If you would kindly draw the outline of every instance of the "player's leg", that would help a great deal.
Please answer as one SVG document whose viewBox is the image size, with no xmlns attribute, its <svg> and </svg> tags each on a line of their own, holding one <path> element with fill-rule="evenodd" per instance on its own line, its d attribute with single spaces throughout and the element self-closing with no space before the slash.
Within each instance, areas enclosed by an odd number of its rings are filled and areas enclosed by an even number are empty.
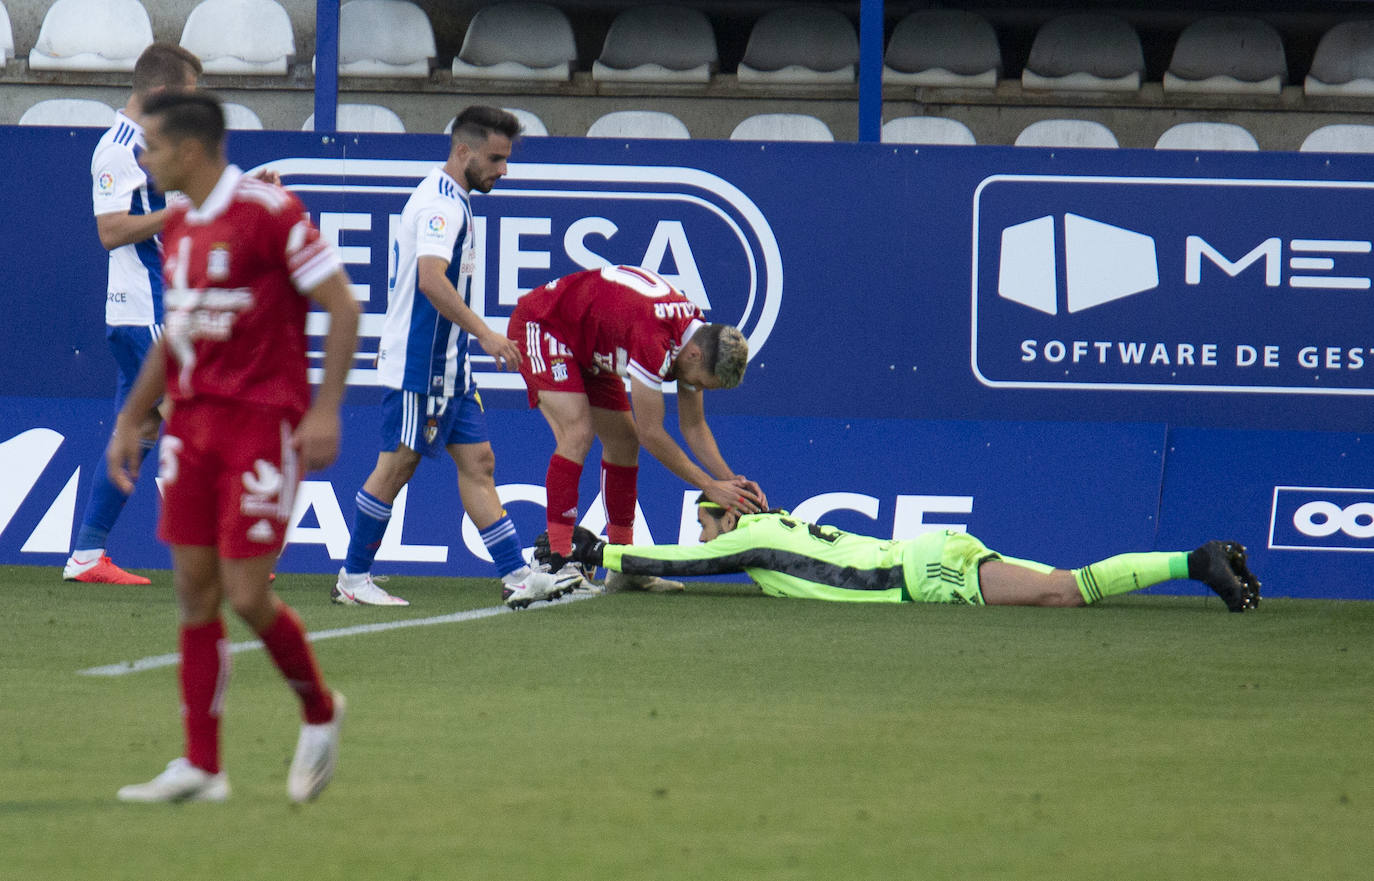
<svg viewBox="0 0 1374 881">
<path fill-rule="evenodd" d="M 277 557 L 275 551 L 253 557 L 220 559 L 220 571 L 225 595 L 236 614 L 257 633 L 273 662 L 286 682 L 296 693 L 301 701 L 303 722 L 295 754 L 288 776 L 288 793 L 293 801 L 307 801 L 317 796 L 332 778 L 338 751 L 339 734 L 345 707 L 343 696 L 327 688 L 308 642 L 303 624 L 294 610 L 280 599 L 270 587 L 269 578 Z"/>
<path fill-rule="evenodd" d="M 546 473 L 546 511 L 547 525 L 552 551 L 566 557 L 570 555 L 572 533 L 578 518 L 578 488 L 585 460 L 595 435 L 588 401 L 585 393 L 539 390 L 538 407 L 554 434 L 556 446 Z"/>
<path fill-rule="evenodd" d="M 406 601 L 391 595 L 378 586 L 371 573 L 375 558 L 392 516 L 392 506 L 398 494 L 413 476 L 421 458 L 423 439 L 429 417 L 424 413 L 429 407 L 427 397 L 406 391 L 390 390 L 383 396 L 382 449 L 373 470 L 355 496 L 355 515 L 346 556 L 331 593 L 334 602 L 346 605 L 409 605 Z"/>
<path fill-rule="evenodd" d="M 172 549 L 174 583 L 179 609 L 179 680 L 185 741 L 185 754 L 169 763 L 167 769 L 149 782 L 122 787 L 118 793 L 119 800 L 134 802 L 201 801 L 223 801 L 231 794 L 226 775 L 220 766 L 219 739 L 221 708 L 231 669 L 229 646 L 220 612 L 223 587 L 219 577 L 217 552 L 214 547 L 174 545 Z"/>
<path fill-rule="evenodd" d="M 113 563 L 106 553 L 107 538 L 129 498 L 109 480 L 102 447 L 101 455 L 93 470 L 90 492 L 71 554 L 64 568 L 63 578 L 70 581 L 132 585 L 151 584 L 149 579 L 125 571 Z M 113 410 L 118 413 L 139 372 L 143 359 L 153 340 L 153 330 L 147 327 L 111 327 L 106 334 L 118 367 L 117 387 Z M 144 458 L 156 446 L 161 417 L 155 409 L 144 420 L 141 427 L 140 449 Z"/>
<path fill-rule="evenodd" d="M 978 571 L 979 586 L 985 603 L 989 605 L 1047 606 L 1080 606 L 1086 603 L 1072 572 L 1022 561 L 1004 559 L 991 559 L 981 564 Z"/>
<path fill-rule="evenodd" d="M 1093 603 L 1105 597 L 1124 594 L 1172 580 L 1189 578 L 1201 581 L 1217 592 L 1232 611 L 1243 611 L 1258 602 L 1258 583 L 1245 567 L 1243 548 L 1232 542 L 1211 542 L 1192 552 L 1144 552 L 1120 554 L 1078 569 L 1070 570 L 1055 569 L 1044 564 L 1007 557 L 983 563 L 979 571 L 979 581 L 983 597 L 987 604 L 1061 606 L 1073 606 Z M 1248 601 L 1246 577 L 1254 582 L 1253 602 Z"/>
</svg>

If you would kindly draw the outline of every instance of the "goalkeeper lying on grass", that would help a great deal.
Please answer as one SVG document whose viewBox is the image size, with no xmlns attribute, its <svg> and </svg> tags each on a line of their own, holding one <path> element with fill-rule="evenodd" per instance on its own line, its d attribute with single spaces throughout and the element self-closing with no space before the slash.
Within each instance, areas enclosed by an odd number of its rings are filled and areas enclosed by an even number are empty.
<svg viewBox="0 0 1374 881">
<path fill-rule="evenodd" d="M 948 531 L 928 533 L 909 540 L 882 540 L 799 520 L 782 511 L 738 515 L 701 497 L 697 498 L 702 545 L 611 545 L 579 526 L 574 538 L 571 560 L 589 567 L 604 566 L 613 574 L 607 578 L 607 589 L 635 589 L 649 579 L 677 576 L 698 576 L 745 572 L 769 595 L 841 601 L 878 602 L 924 602 L 984 605 L 1079 606 L 1174 579 L 1192 578 L 1211 587 L 1233 613 L 1255 609 L 1260 599 L 1260 583 L 1247 568 L 1245 549 L 1237 542 L 1211 541 L 1191 552 L 1154 552 L 1121 554 L 1079 569 L 1067 570 L 1000 555 L 969 534 Z M 565 561 L 551 560 L 555 570 Z"/>
</svg>

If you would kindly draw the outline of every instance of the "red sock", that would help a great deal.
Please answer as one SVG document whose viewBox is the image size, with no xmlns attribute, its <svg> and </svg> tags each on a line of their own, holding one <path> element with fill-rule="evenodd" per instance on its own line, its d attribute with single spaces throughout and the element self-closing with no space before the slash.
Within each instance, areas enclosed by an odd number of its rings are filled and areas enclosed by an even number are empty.
<svg viewBox="0 0 1374 881">
<path fill-rule="evenodd" d="M 578 487 L 583 465 L 556 454 L 551 457 L 546 477 L 546 518 L 551 550 L 566 557 L 571 555 L 572 535 L 577 523 Z"/>
<path fill-rule="evenodd" d="M 223 621 L 217 618 L 207 624 L 181 627 L 179 645 L 181 661 L 180 676 L 183 721 L 186 739 L 186 757 L 191 764 L 212 774 L 219 773 L 219 732 L 223 695 L 229 679 L 231 664 Z"/>
<path fill-rule="evenodd" d="M 279 614 L 267 630 L 259 634 L 266 648 L 282 675 L 301 698 L 306 723 L 318 724 L 330 721 L 333 717 L 332 695 L 325 686 L 309 645 L 300 619 L 291 607 L 283 606 Z"/>
<path fill-rule="evenodd" d="M 602 484 L 601 489 L 608 520 L 607 537 L 611 544 L 633 544 L 634 526 L 637 489 L 637 466 L 624 466 L 608 463 L 603 460 L 601 475 Z"/>
</svg>

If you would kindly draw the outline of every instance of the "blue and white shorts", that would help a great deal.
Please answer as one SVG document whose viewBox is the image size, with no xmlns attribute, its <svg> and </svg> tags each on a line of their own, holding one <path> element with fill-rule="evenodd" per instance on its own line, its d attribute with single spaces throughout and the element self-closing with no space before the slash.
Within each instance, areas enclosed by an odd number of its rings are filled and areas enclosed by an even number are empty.
<svg viewBox="0 0 1374 881">
<path fill-rule="evenodd" d="M 389 389 L 383 395 L 382 451 L 395 451 L 400 444 L 427 457 L 438 457 L 449 445 L 483 443 L 488 441 L 488 431 L 480 395 L 474 385 L 470 387 L 459 397 L 429 396 L 409 391 Z"/>
</svg>

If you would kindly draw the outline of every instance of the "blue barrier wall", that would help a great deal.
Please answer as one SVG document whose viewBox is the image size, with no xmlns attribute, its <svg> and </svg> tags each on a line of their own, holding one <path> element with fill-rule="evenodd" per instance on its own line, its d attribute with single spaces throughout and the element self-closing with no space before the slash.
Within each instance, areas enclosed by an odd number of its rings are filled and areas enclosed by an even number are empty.
<svg viewBox="0 0 1374 881">
<path fill-rule="evenodd" d="M 754 354 L 742 388 L 708 394 L 708 413 L 729 462 L 765 485 L 774 504 L 870 534 L 906 536 L 941 523 L 966 528 L 1005 553 L 1075 566 L 1121 550 L 1188 548 L 1215 536 L 1241 539 L 1273 595 L 1374 597 L 1363 570 L 1374 543 L 1374 472 L 1364 449 L 1374 376 L 1374 257 L 1365 220 L 1374 211 L 1374 164 L 1369 157 L 710 142 L 649 142 L 540 138 L 518 145 L 510 177 L 474 202 L 481 241 L 473 307 L 501 327 L 520 292 L 555 276 L 607 260 L 655 267 L 721 320 L 741 326 Z M 87 164 L 98 132 L 0 128 L 7 154 L 32 157 L 5 181 L 10 204 L 23 213 L 0 229 L 0 250 L 9 268 L 0 407 L 0 562 L 58 565 L 67 550 L 108 425 L 114 365 L 103 343 L 104 260 L 90 215 Z M 234 132 L 229 151 L 239 165 L 275 167 L 342 250 L 366 313 L 340 462 L 306 484 L 283 570 L 328 571 L 339 565 L 355 492 L 376 456 L 378 392 L 370 366 L 388 281 L 390 225 L 414 183 L 446 154 L 445 137 Z M 481 574 L 489 571 L 454 499 L 451 463 L 425 463 L 379 557 L 382 571 Z M 477 360 L 498 459 L 497 480 L 527 541 L 542 527 L 539 491 L 552 441 L 540 417 L 526 410 L 518 379 Z M 694 536 L 681 481 L 647 460 L 641 477 L 642 541 Z M 167 554 L 151 537 L 156 495 L 148 474 L 109 543 L 123 565 L 166 566 Z M 602 523 L 590 468 L 583 494 L 590 526 Z"/>
</svg>

